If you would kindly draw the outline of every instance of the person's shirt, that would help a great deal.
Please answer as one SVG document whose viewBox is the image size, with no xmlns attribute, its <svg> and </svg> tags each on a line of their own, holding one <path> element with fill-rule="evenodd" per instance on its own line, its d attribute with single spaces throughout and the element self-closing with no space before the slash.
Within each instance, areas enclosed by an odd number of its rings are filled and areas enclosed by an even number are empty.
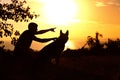
<svg viewBox="0 0 120 80">
<path fill-rule="evenodd" d="M 36 38 L 33 33 L 32 33 L 28 30 L 27 30 L 23 32 L 19 38 L 17 44 L 16 42 L 15 48 L 25 49 L 29 49 L 30 46 L 32 42 L 32 40 Z"/>
</svg>

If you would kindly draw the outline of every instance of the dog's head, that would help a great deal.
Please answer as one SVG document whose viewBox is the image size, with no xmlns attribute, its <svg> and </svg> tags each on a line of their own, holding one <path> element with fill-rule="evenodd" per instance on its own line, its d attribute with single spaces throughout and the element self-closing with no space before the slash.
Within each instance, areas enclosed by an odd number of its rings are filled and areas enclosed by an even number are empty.
<svg viewBox="0 0 120 80">
<path fill-rule="evenodd" d="M 66 33 L 63 33 L 61 29 L 60 31 L 60 35 L 58 39 L 62 42 L 65 43 L 69 40 L 68 39 L 69 31 L 67 29 Z"/>
</svg>

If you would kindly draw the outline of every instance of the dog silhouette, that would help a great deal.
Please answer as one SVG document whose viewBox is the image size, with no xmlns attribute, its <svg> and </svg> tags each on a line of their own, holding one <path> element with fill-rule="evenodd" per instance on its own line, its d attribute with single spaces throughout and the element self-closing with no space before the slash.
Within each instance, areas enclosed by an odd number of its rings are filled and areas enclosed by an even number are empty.
<svg viewBox="0 0 120 80">
<path fill-rule="evenodd" d="M 45 62 L 50 62 L 51 64 L 52 59 L 54 59 L 56 64 L 60 63 L 59 62 L 59 58 L 61 53 L 64 49 L 65 48 L 65 44 L 68 40 L 69 31 L 67 29 L 66 33 L 63 33 L 61 29 L 60 31 L 60 36 L 53 42 L 44 47 L 42 50 L 40 50 L 38 58 L 41 60 L 43 61 L 41 62 L 47 63 Z"/>
</svg>

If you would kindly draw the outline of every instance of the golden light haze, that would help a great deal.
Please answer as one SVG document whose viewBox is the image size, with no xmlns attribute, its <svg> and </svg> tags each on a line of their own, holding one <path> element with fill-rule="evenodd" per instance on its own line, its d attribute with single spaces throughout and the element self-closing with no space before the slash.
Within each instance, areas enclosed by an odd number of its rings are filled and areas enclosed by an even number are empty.
<svg viewBox="0 0 120 80">
<path fill-rule="evenodd" d="M 109 38 L 113 39 L 120 38 L 120 1 L 118 0 L 27 0 L 27 5 L 30 6 L 31 10 L 31 12 L 34 12 L 40 14 L 40 17 L 31 21 L 31 22 L 35 22 L 39 25 L 39 29 L 44 29 L 54 27 L 56 27 L 56 32 L 54 33 L 50 33 L 50 32 L 43 35 L 39 35 L 38 37 L 52 37 L 59 36 L 59 31 L 61 28 L 64 32 L 67 30 L 69 30 L 69 40 L 67 44 L 66 43 L 66 47 L 70 48 L 75 49 L 82 47 L 85 43 L 87 39 L 87 36 L 95 36 L 95 32 L 97 32 L 97 31 L 102 34 L 103 34 L 103 38 L 100 39 L 103 41 L 104 41 L 108 39 Z M 15 26 L 15 29 L 19 29 L 21 32 L 27 29 L 27 24 L 29 23 L 15 23 L 13 22 Z M 30 46 L 34 49 L 40 49 L 40 47 L 44 47 L 44 44 L 40 43 L 35 43 Z M 9 0 L 5 0 L 3 1 L 7 1 Z"/>
</svg>

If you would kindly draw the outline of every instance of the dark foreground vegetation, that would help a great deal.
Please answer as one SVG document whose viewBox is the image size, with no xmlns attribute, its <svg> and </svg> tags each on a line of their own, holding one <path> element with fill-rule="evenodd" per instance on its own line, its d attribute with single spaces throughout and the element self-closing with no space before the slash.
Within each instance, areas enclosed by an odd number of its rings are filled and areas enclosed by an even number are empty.
<svg viewBox="0 0 120 80">
<path fill-rule="evenodd" d="M 68 49 L 62 52 L 61 56 L 60 57 L 60 61 L 58 65 L 56 65 L 54 60 L 53 58 L 52 63 L 42 64 L 36 61 L 37 53 L 37 51 L 35 51 L 31 50 L 31 60 L 30 58 L 27 62 L 27 59 L 23 58 L 20 61 L 15 59 L 13 56 L 13 51 L 3 49 L 5 48 L 1 46 L 0 51 L 0 80 L 120 80 L 120 40 L 118 39 L 114 40 L 108 39 L 107 43 L 101 44 L 99 39 L 94 39 L 91 37 L 89 35 L 89 38 L 87 44 L 90 47 L 86 48 L 83 45 L 83 47 L 79 49 L 75 50 Z M 92 40 L 93 39 L 93 42 Z"/>
</svg>

